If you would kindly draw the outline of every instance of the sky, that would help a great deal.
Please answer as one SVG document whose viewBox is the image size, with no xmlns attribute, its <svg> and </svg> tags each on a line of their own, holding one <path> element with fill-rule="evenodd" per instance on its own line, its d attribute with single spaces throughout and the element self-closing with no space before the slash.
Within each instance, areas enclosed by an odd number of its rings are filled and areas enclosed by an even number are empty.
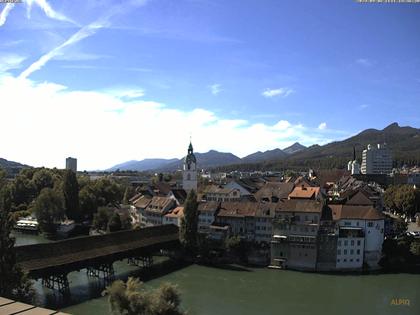
<svg viewBox="0 0 420 315">
<path fill-rule="evenodd" d="M 67 156 L 77 157 L 79 170 L 105 169 L 122 162 L 147 158 L 179 158 L 185 155 L 191 137 L 196 152 L 206 152 L 212 149 L 235 154 L 242 157 L 254 152 L 286 147 L 297 141 L 304 145 L 321 144 L 344 139 L 368 128 L 382 129 L 393 122 L 420 128 L 420 4 L 364 3 L 348 0 L 126 0 L 122 1 L 104 0 L 24 0 L 14 4 L 0 3 L 0 157 L 29 165 L 63 168 Z"/>
</svg>

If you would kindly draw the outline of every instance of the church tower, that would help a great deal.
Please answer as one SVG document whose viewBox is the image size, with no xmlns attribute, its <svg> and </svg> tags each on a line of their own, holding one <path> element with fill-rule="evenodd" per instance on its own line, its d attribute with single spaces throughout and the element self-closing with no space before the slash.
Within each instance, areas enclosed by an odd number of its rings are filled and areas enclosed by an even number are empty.
<svg viewBox="0 0 420 315">
<path fill-rule="evenodd" d="M 193 152 L 193 147 L 191 141 L 188 148 L 188 153 L 184 160 L 183 167 L 183 189 L 188 192 L 192 189 L 196 190 L 197 192 L 197 171 L 196 158 Z"/>
</svg>

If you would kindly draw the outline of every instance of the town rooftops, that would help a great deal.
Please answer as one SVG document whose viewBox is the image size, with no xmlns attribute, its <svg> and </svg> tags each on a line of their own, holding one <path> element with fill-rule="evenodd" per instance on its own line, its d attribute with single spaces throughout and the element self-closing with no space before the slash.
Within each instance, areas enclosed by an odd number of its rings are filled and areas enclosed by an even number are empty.
<svg viewBox="0 0 420 315">
<path fill-rule="evenodd" d="M 179 218 L 183 217 L 184 213 L 184 207 L 180 206 L 174 208 L 171 212 L 165 215 L 166 217 Z"/>
<path fill-rule="evenodd" d="M 306 199 L 288 199 L 290 200 L 285 200 L 280 203 L 279 204 L 279 208 L 278 206 L 277 211 L 284 212 L 308 212 L 321 213 L 323 207 L 322 203 L 316 200 Z"/>
<path fill-rule="evenodd" d="M 146 195 L 143 195 L 134 201 L 133 203 L 136 208 L 142 208 L 142 209 L 146 208 L 149 204 L 151 202 L 152 198 Z"/>
<path fill-rule="evenodd" d="M 222 202 L 220 208 L 218 215 L 218 217 L 246 217 L 255 216 L 256 213 L 258 208 L 258 203 L 252 202 Z"/>
<path fill-rule="evenodd" d="M 220 202 L 214 201 L 210 201 L 206 202 L 200 202 L 198 206 L 198 211 L 201 212 L 212 212 L 216 211 L 219 207 Z"/>
<path fill-rule="evenodd" d="M 169 193 L 169 194 L 173 193 L 172 194 L 176 200 L 177 199 L 180 204 L 183 204 L 185 201 L 187 197 L 187 194 L 185 190 L 183 189 L 171 189 Z"/>
<path fill-rule="evenodd" d="M 342 219 L 353 219 L 374 220 L 382 220 L 386 217 L 379 211 L 372 206 L 346 205 L 330 205 L 332 212 L 333 220 L 336 221 Z"/>
<path fill-rule="evenodd" d="M 261 189 L 257 191 L 254 195 L 257 200 L 261 200 L 265 198 L 272 199 L 270 198 L 275 197 L 279 199 L 284 199 L 288 198 L 288 196 L 292 191 L 294 187 L 294 183 L 269 182 L 264 185 Z"/>
<path fill-rule="evenodd" d="M 233 191 L 238 190 L 239 192 L 239 189 L 231 188 L 223 188 L 218 186 L 212 185 L 208 187 L 207 188 L 205 191 L 206 194 L 229 194 Z"/>
<path fill-rule="evenodd" d="M 166 197 L 155 197 L 157 196 L 153 197 L 146 209 L 147 211 L 162 212 L 163 210 L 167 210 L 169 208 L 175 204 L 173 203 L 175 203 L 173 199 Z"/>
<path fill-rule="evenodd" d="M 315 187 L 301 186 L 297 186 L 299 187 L 295 187 L 291 193 L 289 194 L 289 198 L 292 199 L 297 199 L 295 198 L 302 199 L 314 199 L 320 192 L 320 187 Z"/>
</svg>

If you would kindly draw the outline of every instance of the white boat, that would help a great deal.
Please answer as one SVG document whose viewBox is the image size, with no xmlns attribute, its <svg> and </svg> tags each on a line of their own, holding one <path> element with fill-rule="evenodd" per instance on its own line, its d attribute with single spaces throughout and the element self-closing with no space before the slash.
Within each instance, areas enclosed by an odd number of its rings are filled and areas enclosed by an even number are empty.
<svg viewBox="0 0 420 315">
<path fill-rule="evenodd" d="M 17 221 L 14 227 L 16 230 L 27 231 L 38 231 L 39 225 L 37 220 L 36 219 L 36 218 L 31 217 L 27 217 Z"/>
</svg>

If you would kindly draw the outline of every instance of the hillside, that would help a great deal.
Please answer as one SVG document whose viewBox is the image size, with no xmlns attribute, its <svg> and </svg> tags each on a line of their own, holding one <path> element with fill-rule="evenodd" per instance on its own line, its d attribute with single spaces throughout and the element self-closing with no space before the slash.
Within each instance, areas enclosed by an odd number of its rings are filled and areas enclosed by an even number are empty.
<svg viewBox="0 0 420 315">
<path fill-rule="evenodd" d="M 303 150 L 307 148 L 306 147 L 302 145 L 298 142 L 295 142 L 294 144 L 284 149 L 283 148 L 283 152 L 287 153 L 288 154 L 293 154 Z"/>
<path fill-rule="evenodd" d="M 31 167 L 17 162 L 11 161 L 5 160 L 7 159 L 0 158 L 0 168 L 4 169 L 9 173 L 18 173 L 22 168 L 26 168 Z"/>
<path fill-rule="evenodd" d="M 146 170 L 162 168 L 169 164 L 170 164 L 180 160 L 176 159 L 143 159 L 145 160 L 138 161 L 134 160 L 118 164 L 106 170 L 109 171 L 117 171 L 115 170 L 125 171 L 129 170 L 136 171 L 144 171 Z"/>
<path fill-rule="evenodd" d="M 277 149 L 265 151 L 265 152 L 258 151 L 258 152 L 251 154 L 243 158 L 242 157 L 242 162 L 247 163 L 259 162 L 264 161 L 268 161 L 273 160 L 280 159 L 287 156 L 287 152 L 286 154 L 283 150 L 277 148 Z"/>
<path fill-rule="evenodd" d="M 327 159 L 332 158 L 348 160 L 351 159 L 353 152 L 353 146 L 355 147 L 358 160 L 361 161 L 361 155 L 362 151 L 369 144 L 386 143 L 393 152 L 394 160 L 399 164 L 407 163 L 411 164 L 416 161 L 420 163 L 420 129 L 409 127 L 400 127 L 396 122 L 381 130 L 373 129 L 368 129 L 352 137 L 342 141 L 333 142 L 322 146 L 311 147 L 305 150 L 296 153 L 289 157 L 289 159 L 297 160 L 304 160 Z"/>
<path fill-rule="evenodd" d="M 361 161 L 362 152 L 368 144 L 386 143 L 392 151 L 395 166 L 408 165 L 420 165 L 420 129 L 409 127 L 401 127 L 396 123 L 394 123 L 381 130 L 373 129 L 367 129 L 354 136 L 344 140 L 330 143 L 322 146 L 318 145 L 314 145 L 290 155 L 288 157 L 274 161 L 259 163 L 236 165 L 224 168 L 224 170 L 239 169 L 274 169 L 295 168 L 299 169 L 304 168 L 345 168 L 348 161 L 352 158 L 354 145 L 356 152 L 356 156 L 360 163 Z"/>
</svg>

